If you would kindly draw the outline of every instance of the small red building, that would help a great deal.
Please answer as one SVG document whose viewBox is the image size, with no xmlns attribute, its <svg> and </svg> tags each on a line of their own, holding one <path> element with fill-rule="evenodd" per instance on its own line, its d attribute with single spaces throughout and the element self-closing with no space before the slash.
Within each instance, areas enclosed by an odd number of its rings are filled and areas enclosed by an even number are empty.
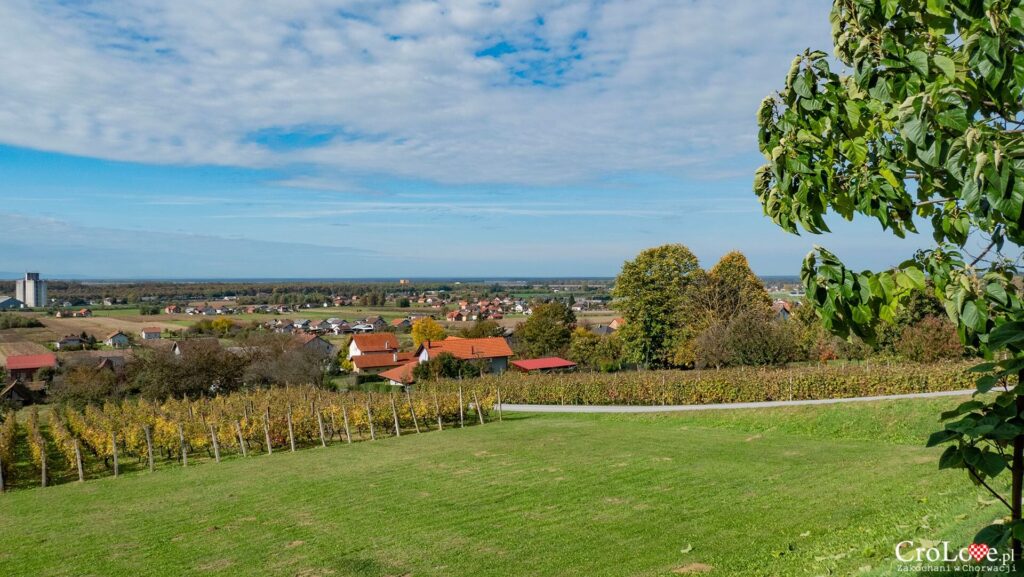
<svg viewBox="0 0 1024 577">
<path fill-rule="evenodd" d="M 567 371 L 576 369 L 577 364 L 571 361 L 557 357 L 546 357 L 544 358 L 531 359 L 512 361 L 511 364 L 513 368 L 522 372 L 538 372 L 561 371 Z"/>
<path fill-rule="evenodd" d="M 54 368 L 57 364 L 56 355 L 52 353 L 44 354 L 22 355 L 12 355 L 7 357 L 6 362 L 6 367 L 9 374 L 12 379 L 28 382 L 34 380 L 35 373 L 40 369 L 49 367 Z"/>
</svg>

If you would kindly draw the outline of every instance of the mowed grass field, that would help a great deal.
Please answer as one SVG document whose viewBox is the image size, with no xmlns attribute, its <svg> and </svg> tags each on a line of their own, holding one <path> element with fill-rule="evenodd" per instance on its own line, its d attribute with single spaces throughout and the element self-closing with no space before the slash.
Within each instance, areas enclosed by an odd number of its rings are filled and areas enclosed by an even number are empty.
<svg viewBox="0 0 1024 577">
<path fill-rule="evenodd" d="M 777 409 L 646 415 L 539 415 L 506 413 L 504 422 L 352 444 L 179 467 L 0 495 L 0 574 L 14 576 L 101 575 L 105 576 L 196 575 L 385 576 L 600 576 L 893 574 L 893 544 L 904 539 L 949 539 L 966 545 L 976 529 L 999 513 L 960 473 L 936 471 L 937 450 L 922 448 L 939 411 L 960 401 L 949 398 Z"/>
</svg>

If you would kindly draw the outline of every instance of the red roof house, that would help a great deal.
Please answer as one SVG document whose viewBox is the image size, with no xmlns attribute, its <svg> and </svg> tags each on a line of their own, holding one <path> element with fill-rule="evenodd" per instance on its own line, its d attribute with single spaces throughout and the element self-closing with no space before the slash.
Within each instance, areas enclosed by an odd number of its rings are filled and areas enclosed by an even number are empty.
<svg viewBox="0 0 1024 577">
<path fill-rule="evenodd" d="M 349 358 L 361 355 L 372 353 L 397 352 L 399 348 L 399 344 L 398 337 L 392 333 L 374 333 L 370 334 L 357 334 L 353 336 L 349 350 Z"/>
<path fill-rule="evenodd" d="M 505 338 L 501 337 L 473 338 L 454 338 L 450 337 L 442 341 L 427 341 L 421 344 L 416 353 L 420 362 L 426 362 L 442 353 L 448 353 L 462 360 L 483 360 L 488 361 L 487 372 L 502 373 L 507 369 L 509 358 L 514 355 Z"/>
<path fill-rule="evenodd" d="M 408 385 L 414 383 L 414 371 L 419 363 L 415 360 L 380 373 L 380 376 L 389 380 L 392 385 Z"/>
<path fill-rule="evenodd" d="M 6 368 L 12 379 L 18 379 L 27 381 L 32 380 L 35 374 L 39 369 L 49 367 L 56 367 L 57 363 L 56 355 L 52 353 L 44 354 L 22 355 L 12 355 L 7 357 L 6 362 Z"/>
<path fill-rule="evenodd" d="M 361 373 L 375 373 L 406 364 L 415 359 L 414 355 L 410 353 L 388 352 L 390 353 L 374 353 L 355 356 L 351 358 L 354 368 L 354 372 Z"/>
</svg>

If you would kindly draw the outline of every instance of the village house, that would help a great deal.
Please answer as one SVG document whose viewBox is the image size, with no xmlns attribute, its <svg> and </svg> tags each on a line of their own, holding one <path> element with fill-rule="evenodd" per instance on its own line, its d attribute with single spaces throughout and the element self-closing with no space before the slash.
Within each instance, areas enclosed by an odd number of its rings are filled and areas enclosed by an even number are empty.
<svg viewBox="0 0 1024 577">
<path fill-rule="evenodd" d="M 25 304 L 21 301 L 17 299 L 10 296 L 0 295 L 0 310 L 13 310 L 18 309 L 25 308 Z"/>
<path fill-rule="evenodd" d="M 783 320 L 789 319 L 792 313 L 792 304 L 786 300 L 778 299 L 772 305 L 772 309 L 778 319 Z"/>
<path fill-rule="evenodd" d="M 33 381 L 37 371 L 44 368 L 55 368 L 57 365 L 56 355 L 52 353 L 46 353 L 42 354 L 18 355 L 11 355 L 6 358 L 6 368 L 10 378 L 26 382 Z"/>
<path fill-rule="evenodd" d="M 411 322 L 409 318 L 402 318 L 400 319 L 395 319 L 391 321 L 391 327 L 397 330 L 406 330 L 411 328 Z"/>
<path fill-rule="evenodd" d="M 399 349 L 399 342 L 397 336 L 391 333 L 379 333 L 377 334 L 357 334 L 353 336 L 349 347 L 348 358 L 351 359 L 358 356 L 376 353 L 397 353 Z"/>
<path fill-rule="evenodd" d="M 334 345 L 317 335 L 313 334 L 299 335 L 297 339 L 304 350 L 309 350 L 325 357 L 330 357 L 334 355 L 335 351 Z"/>
<path fill-rule="evenodd" d="M 84 343 L 80 337 L 76 335 L 65 335 L 55 342 L 55 348 L 58 350 L 73 350 L 82 348 Z"/>
<path fill-rule="evenodd" d="M 130 344 L 130 340 L 128 336 L 121 331 L 117 331 L 105 337 L 104 344 L 113 348 L 127 348 Z"/>
<path fill-rule="evenodd" d="M 386 353 L 376 353 L 364 354 L 352 357 L 353 372 L 363 374 L 377 374 L 382 372 L 411 362 L 415 362 L 415 357 L 413 353 L 396 352 Z"/>
<path fill-rule="evenodd" d="M 388 324 L 381 316 L 377 316 L 373 317 L 369 317 L 365 319 L 364 323 L 372 326 L 374 331 L 382 331 L 387 328 Z"/>
<path fill-rule="evenodd" d="M 167 314 L 178 314 L 182 312 L 181 306 L 171 304 L 164 308 L 164 312 Z"/>
<path fill-rule="evenodd" d="M 162 330 L 158 327 L 144 327 L 140 333 L 142 340 L 157 340 L 161 338 Z"/>
<path fill-rule="evenodd" d="M 608 326 L 612 329 L 616 331 L 620 330 L 626 323 L 625 319 L 621 317 L 617 317 L 610 322 Z"/>
<path fill-rule="evenodd" d="M 414 372 L 419 363 L 416 359 L 401 365 L 379 373 L 381 377 L 386 379 L 391 386 L 408 386 L 415 382 Z"/>
<path fill-rule="evenodd" d="M 484 361 L 484 368 L 485 372 L 496 374 L 504 373 L 508 368 L 509 360 L 514 355 L 505 338 L 501 337 L 473 338 L 464 338 L 450 337 L 442 341 L 427 341 L 421 344 L 415 353 L 420 363 L 427 362 L 438 355 L 444 353 L 449 353 L 459 359 L 469 361 Z"/>
</svg>

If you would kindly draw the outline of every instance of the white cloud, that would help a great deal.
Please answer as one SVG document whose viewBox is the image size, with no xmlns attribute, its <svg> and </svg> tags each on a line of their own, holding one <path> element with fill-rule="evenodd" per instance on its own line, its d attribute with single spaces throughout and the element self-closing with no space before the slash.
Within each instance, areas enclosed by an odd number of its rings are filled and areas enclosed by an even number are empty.
<svg viewBox="0 0 1024 577">
<path fill-rule="evenodd" d="M 827 5 L 815 0 L 734 2 L 653 0 L 479 2 L 470 0 L 394 2 L 300 0 L 257 4 L 242 0 L 98 1 L 66 4 L 40 0 L 8 0 L 0 6 L 0 141 L 13 145 L 96 157 L 153 163 L 251 166 L 302 165 L 323 175 L 378 174 L 451 183 L 585 183 L 603 175 L 640 171 L 716 171 L 754 150 L 753 111 L 762 97 L 780 84 L 791 57 L 806 46 L 828 47 Z M 304 127 L 333 127 L 344 134 L 321 146 L 290 150 L 264 146 L 250 138 L 254 132 Z M 503 41 L 518 51 L 479 58 L 475 53 Z"/>
</svg>

